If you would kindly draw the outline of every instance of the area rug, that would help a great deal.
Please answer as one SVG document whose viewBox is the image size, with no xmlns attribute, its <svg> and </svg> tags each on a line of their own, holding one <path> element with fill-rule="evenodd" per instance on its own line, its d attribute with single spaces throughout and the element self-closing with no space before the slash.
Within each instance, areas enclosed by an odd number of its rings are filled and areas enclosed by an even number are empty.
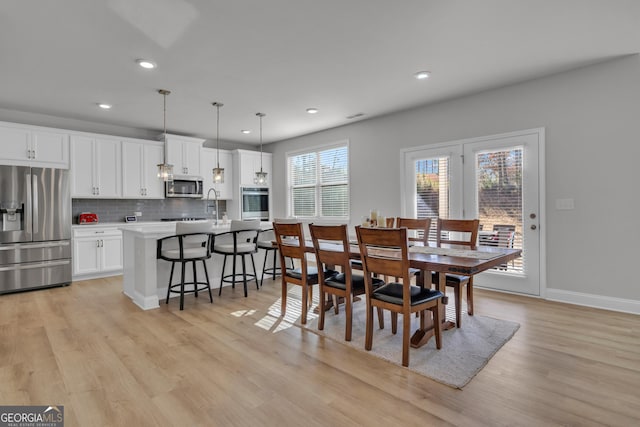
<svg viewBox="0 0 640 427">
<path fill-rule="evenodd" d="M 420 348 L 410 348 L 410 360 L 408 369 L 452 387 L 461 389 L 487 364 L 490 359 L 515 333 L 520 328 L 518 323 L 478 315 L 470 316 L 466 315 L 466 307 L 463 308 L 462 328 L 455 328 L 443 332 L 443 344 L 440 350 L 435 349 L 435 338 L 430 339 L 426 345 Z M 298 318 L 292 323 L 304 329 L 401 366 L 402 352 L 402 316 L 398 320 L 398 332 L 395 336 L 391 332 L 391 323 L 389 311 L 385 311 L 385 329 L 378 329 L 377 316 L 374 310 L 375 321 L 372 350 L 368 352 L 364 349 L 366 318 L 366 305 L 363 297 L 362 300 L 354 303 L 353 318 L 352 341 L 344 341 L 345 316 L 344 307 L 340 306 L 340 313 L 336 316 L 332 309 L 326 313 L 324 331 L 319 331 L 317 327 L 318 317 L 311 312 L 306 325 L 301 325 Z M 299 295 L 294 291 L 288 293 L 288 305 L 299 305 Z M 447 319 L 455 319 L 454 304 L 448 304 L 447 309 Z M 415 331 L 419 325 L 419 319 L 412 316 L 411 332 Z"/>
</svg>

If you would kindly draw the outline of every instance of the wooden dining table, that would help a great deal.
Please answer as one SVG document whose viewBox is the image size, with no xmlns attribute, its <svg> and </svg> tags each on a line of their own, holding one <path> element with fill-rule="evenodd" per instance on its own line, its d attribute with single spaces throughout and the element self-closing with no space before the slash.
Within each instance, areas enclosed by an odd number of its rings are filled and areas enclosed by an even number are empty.
<svg viewBox="0 0 640 427">
<path fill-rule="evenodd" d="M 445 244 L 441 247 L 416 245 L 409 248 L 409 259 L 410 267 L 420 270 L 420 274 L 416 277 L 417 285 L 426 287 L 431 285 L 431 272 L 445 273 L 439 275 L 439 281 L 437 287 L 445 296 L 441 305 L 441 318 L 443 322 L 442 327 L 444 331 L 455 327 L 455 322 L 447 320 L 445 306 L 448 302 L 446 295 L 446 273 L 459 275 L 472 276 L 513 260 L 521 256 L 521 249 L 496 247 L 492 246 L 478 246 L 476 250 L 466 249 L 459 249 Z M 426 318 L 425 328 L 420 328 L 411 336 L 411 346 L 417 348 L 426 344 L 433 335 L 433 324 L 431 318 Z M 357 260 L 361 259 L 358 244 L 353 241 L 350 247 L 350 258 Z M 305 251 L 311 253 L 316 252 L 310 239 L 305 244 Z M 326 244 L 328 249 L 342 250 L 342 246 L 335 244 Z"/>
</svg>

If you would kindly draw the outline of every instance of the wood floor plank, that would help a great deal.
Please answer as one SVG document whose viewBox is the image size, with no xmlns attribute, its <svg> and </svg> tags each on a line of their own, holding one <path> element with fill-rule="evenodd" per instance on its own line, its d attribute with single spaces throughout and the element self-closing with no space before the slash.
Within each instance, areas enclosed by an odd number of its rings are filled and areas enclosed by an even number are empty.
<svg viewBox="0 0 640 427">
<path fill-rule="evenodd" d="M 67 287 L 0 296 L 0 398 L 2 404 L 64 404 L 67 425 L 266 426 L 452 425 L 459 426 L 539 426 L 640 425 L 640 316 L 618 313 L 481 290 L 475 292 L 475 313 L 519 322 L 522 327 L 463 390 L 456 390 L 395 365 L 290 324 L 297 315 L 292 307 L 285 318 L 275 318 L 269 309 L 279 306 L 280 282 L 266 279 L 261 290 L 250 289 L 246 299 L 241 289 L 227 289 L 210 304 L 208 298 L 188 296 L 181 312 L 175 299 L 155 310 L 143 311 L 122 294 L 121 276 L 76 282 Z"/>
</svg>

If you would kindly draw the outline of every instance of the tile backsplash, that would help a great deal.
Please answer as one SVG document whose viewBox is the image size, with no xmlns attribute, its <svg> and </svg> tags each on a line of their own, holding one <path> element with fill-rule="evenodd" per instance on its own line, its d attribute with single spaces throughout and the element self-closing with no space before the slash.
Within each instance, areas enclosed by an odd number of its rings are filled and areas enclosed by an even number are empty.
<svg viewBox="0 0 640 427">
<path fill-rule="evenodd" d="M 166 218 L 197 217 L 198 218 L 215 217 L 215 201 L 211 200 L 175 199 L 144 199 L 140 200 L 130 199 L 72 199 L 73 224 L 77 223 L 78 214 L 82 212 L 90 212 L 98 214 L 99 222 L 124 222 L 124 216 L 132 215 L 136 212 L 141 212 L 142 216 L 137 219 L 141 221 L 156 221 Z M 219 201 L 220 219 L 226 211 L 226 200 Z"/>
</svg>

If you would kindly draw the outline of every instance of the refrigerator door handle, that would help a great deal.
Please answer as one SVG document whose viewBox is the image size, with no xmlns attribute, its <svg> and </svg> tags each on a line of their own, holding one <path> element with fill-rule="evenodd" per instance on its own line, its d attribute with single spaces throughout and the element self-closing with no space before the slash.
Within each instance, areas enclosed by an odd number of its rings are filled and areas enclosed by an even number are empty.
<svg viewBox="0 0 640 427">
<path fill-rule="evenodd" d="M 0 272 L 20 270 L 24 270 L 40 268 L 57 266 L 70 264 L 70 259 L 62 259 L 64 260 L 49 261 L 33 263 L 14 264 L 7 266 L 0 267 Z"/>
<path fill-rule="evenodd" d="M 24 227 L 24 231 L 30 241 L 32 238 L 32 200 L 31 173 L 26 173 L 25 175 L 26 201 L 25 208 Z"/>
<path fill-rule="evenodd" d="M 33 189 L 32 187 L 33 195 L 32 201 L 33 229 L 33 233 L 35 234 L 39 232 L 39 215 L 38 196 L 39 198 L 38 189 L 38 179 L 37 175 L 33 174 L 32 177 Z"/>
</svg>

